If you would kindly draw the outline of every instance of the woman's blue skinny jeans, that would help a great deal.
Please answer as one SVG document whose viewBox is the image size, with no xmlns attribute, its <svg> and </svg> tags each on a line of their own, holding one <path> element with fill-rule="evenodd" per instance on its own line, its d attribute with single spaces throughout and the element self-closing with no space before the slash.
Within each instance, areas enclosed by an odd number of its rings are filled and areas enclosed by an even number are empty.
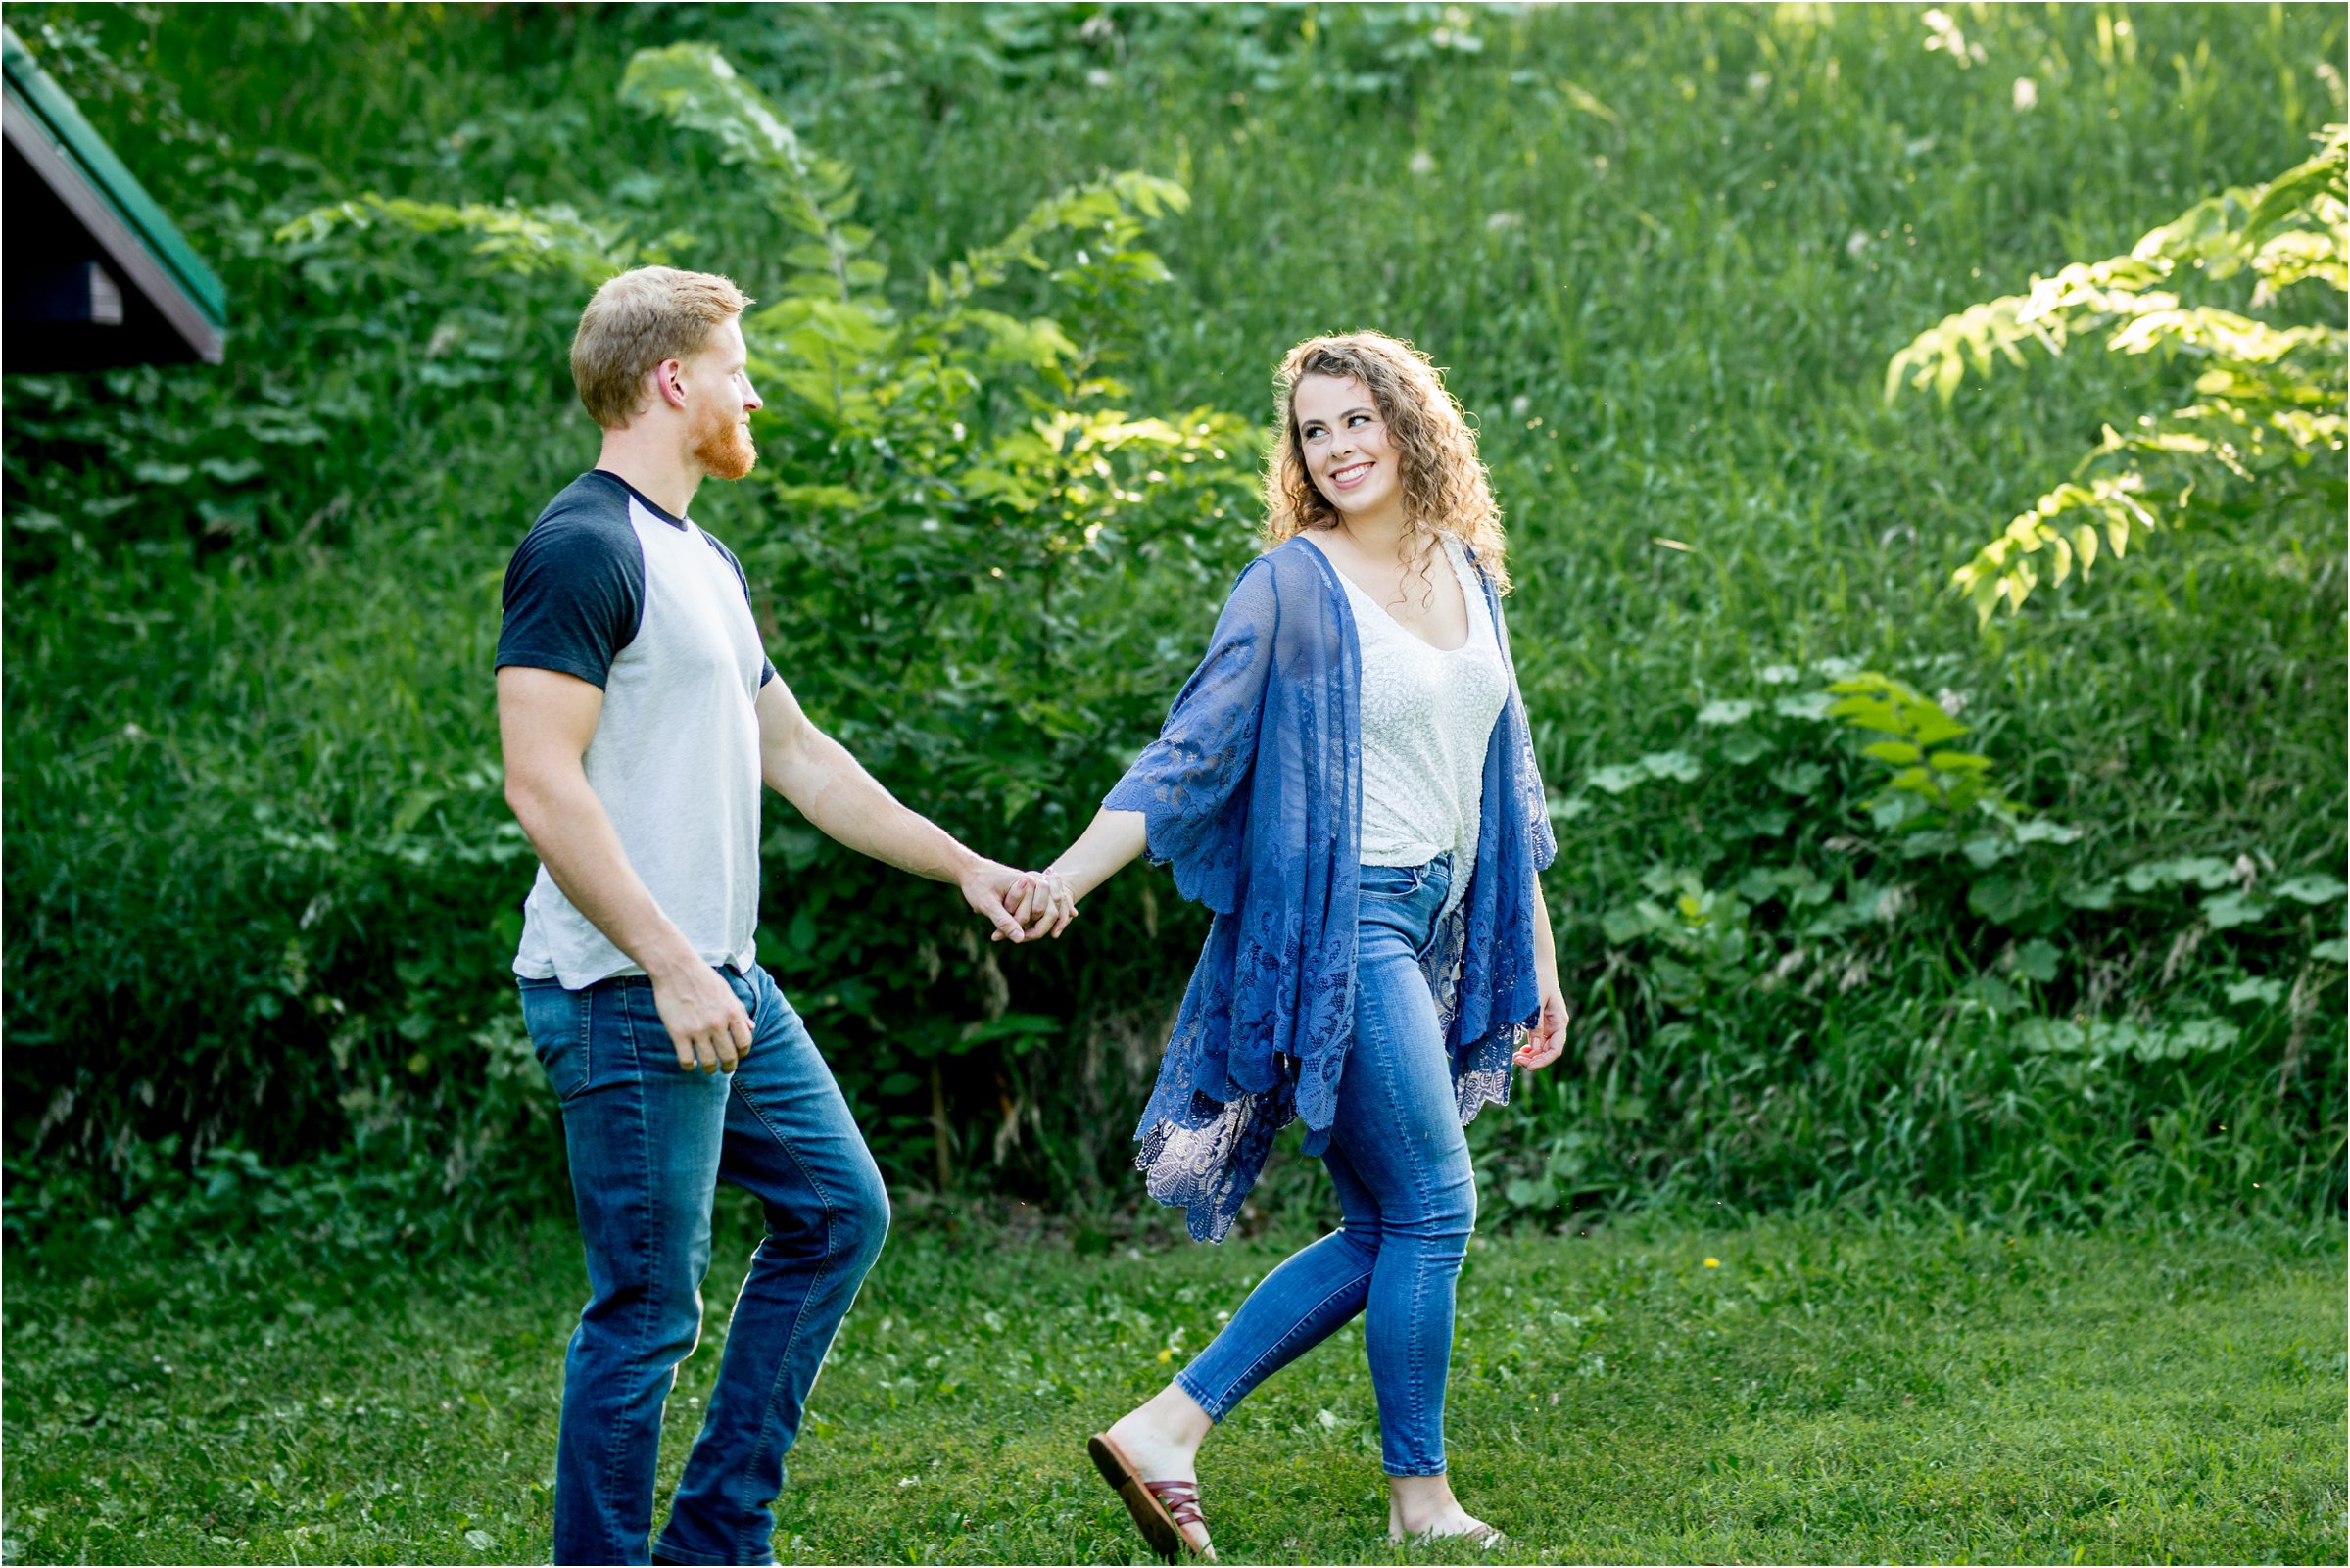
<svg viewBox="0 0 2350 1568">
<path fill-rule="evenodd" d="M 1361 868 L 1355 1026 L 1324 1161 L 1340 1200 L 1343 1227 L 1288 1258 L 1257 1286 L 1223 1329 L 1177 1377 L 1177 1384 L 1218 1422 L 1257 1385 L 1360 1312 L 1380 1422 L 1384 1470 L 1393 1477 L 1444 1474 L 1443 1415 L 1455 1312 L 1455 1285 L 1475 1219 L 1475 1185 L 1434 1001 L 1420 966 L 1451 884 L 1449 855 L 1420 866 Z"/>
</svg>

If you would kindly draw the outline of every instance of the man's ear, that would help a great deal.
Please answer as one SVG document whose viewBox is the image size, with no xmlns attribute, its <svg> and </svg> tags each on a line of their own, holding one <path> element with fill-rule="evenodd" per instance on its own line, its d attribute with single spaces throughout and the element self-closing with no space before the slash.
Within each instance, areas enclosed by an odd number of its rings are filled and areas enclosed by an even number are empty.
<svg viewBox="0 0 2350 1568">
<path fill-rule="evenodd" d="M 686 407 L 686 396 L 682 378 L 684 367 L 682 359 L 672 358 L 661 361 L 652 372 L 655 398 L 670 406 L 682 410 Z"/>
</svg>

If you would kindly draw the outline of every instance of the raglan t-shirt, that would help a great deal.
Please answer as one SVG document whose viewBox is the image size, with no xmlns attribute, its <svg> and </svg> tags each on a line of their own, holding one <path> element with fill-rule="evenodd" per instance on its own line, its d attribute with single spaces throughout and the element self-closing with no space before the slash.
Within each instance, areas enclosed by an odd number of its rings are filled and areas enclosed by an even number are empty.
<svg viewBox="0 0 2350 1568">
<path fill-rule="evenodd" d="M 610 818 L 630 864 L 658 904 L 706 963 L 747 969 L 755 958 L 761 774 L 755 698 L 775 671 L 764 655 L 742 566 L 731 550 L 689 521 L 669 514 L 615 475 L 597 469 L 580 476 L 548 505 L 514 553 L 505 573 L 496 664 L 555 670 L 602 688 L 603 705 L 583 760 L 587 780 Z M 514 973 L 575 988 L 643 970 L 570 903 L 542 864 L 527 899 Z"/>
</svg>

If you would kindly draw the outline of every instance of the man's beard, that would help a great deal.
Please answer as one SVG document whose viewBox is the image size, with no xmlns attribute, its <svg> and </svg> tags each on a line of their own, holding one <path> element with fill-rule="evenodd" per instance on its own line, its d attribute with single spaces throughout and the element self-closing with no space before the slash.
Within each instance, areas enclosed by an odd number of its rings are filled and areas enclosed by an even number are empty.
<svg viewBox="0 0 2350 1568">
<path fill-rule="evenodd" d="M 722 480 L 736 480 L 747 475 L 756 463 L 756 448 L 746 429 L 734 418 L 720 414 L 695 431 L 691 451 L 694 457 L 710 477 Z"/>
</svg>

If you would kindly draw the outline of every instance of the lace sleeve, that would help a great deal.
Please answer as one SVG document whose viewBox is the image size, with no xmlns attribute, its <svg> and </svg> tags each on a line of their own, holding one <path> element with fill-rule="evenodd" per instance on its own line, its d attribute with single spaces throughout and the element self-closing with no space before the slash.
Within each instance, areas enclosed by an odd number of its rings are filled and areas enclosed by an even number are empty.
<svg viewBox="0 0 2350 1568">
<path fill-rule="evenodd" d="M 1261 557 L 1242 572 L 1218 621 L 1207 654 L 1176 697 L 1163 730 L 1102 802 L 1107 809 L 1143 812 L 1148 859 L 1173 868 L 1179 894 L 1222 914 L 1237 908 L 1247 809 L 1243 785 L 1255 762 L 1258 728 L 1275 642 L 1278 609 L 1272 571 Z"/>
<path fill-rule="evenodd" d="M 1537 872 L 1547 869 L 1557 856 L 1556 833 L 1549 817 L 1539 767 L 1532 745 L 1530 723 L 1526 716 L 1510 646 L 1506 622 L 1497 594 L 1492 602 L 1497 636 L 1510 677 L 1509 705 L 1511 725 L 1517 740 L 1510 761 L 1516 786 L 1511 797 L 1528 813 L 1525 825 L 1530 840 L 1534 868 Z"/>
</svg>

